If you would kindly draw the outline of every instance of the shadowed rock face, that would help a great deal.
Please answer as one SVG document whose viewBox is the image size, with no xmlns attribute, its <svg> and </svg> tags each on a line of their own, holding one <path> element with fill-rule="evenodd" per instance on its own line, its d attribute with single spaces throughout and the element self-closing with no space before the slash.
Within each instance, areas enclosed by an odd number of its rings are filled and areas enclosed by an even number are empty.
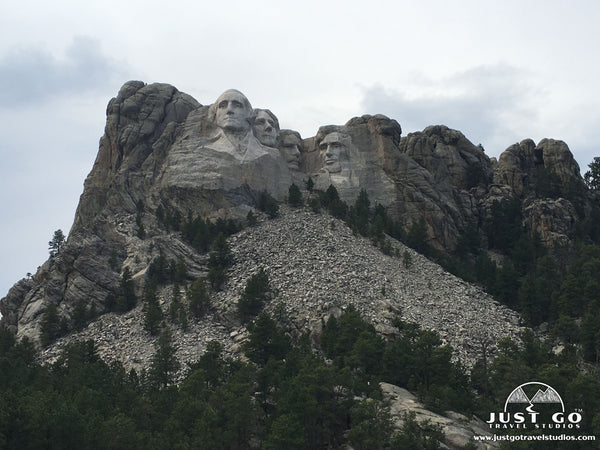
<svg viewBox="0 0 600 450">
<path fill-rule="evenodd" d="M 186 218 L 190 210 L 195 216 L 245 219 L 262 190 L 283 202 L 292 181 L 302 188 L 310 176 L 319 190 L 334 184 L 343 200 L 352 204 L 363 188 L 373 204 L 385 205 L 390 215 L 407 227 L 425 218 L 430 244 L 449 253 L 465 230 L 475 228 L 481 235 L 493 201 L 514 198 L 522 200 L 525 226 L 540 233 L 545 243 L 569 242 L 578 222 L 587 214 L 589 201 L 576 163 L 564 142 L 545 139 L 536 145 L 529 139 L 508 148 L 495 163 L 461 133 L 443 126 L 432 126 L 402 138 L 399 123 L 382 115 L 355 117 L 343 125 L 322 126 L 314 137 L 303 139 L 293 130 L 280 130 L 276 116 L 267 109 L 254 109 L 241 91 L 227 90 L 212 105 L 204 106 L 172 86 L 129 81 L 108 104 L 105 131 L 94 166 L 86 180 L 68 240 L 57 257 L 49 259 L 32 278 L 17 283 L 0 303 L 4 324 L 22 335 L 38 339 L 40 313 L 51 302 L 57 305 L 61 315 L 69 317 L 76 303 L 82 299 L 102 313 L 106 296 L 116 291 L 123 268 L 130 268 L 141 292 L 144 275 L 150 261 L 161 253 L 170 259 L 183 260 L 194 277 L 206 272 L 206 257 L 193 251 L 158 224 L 155 213 L 160 207 Z M 140 222 L 145 230 L 145 240 L 138 237 Z"/>
</svg>

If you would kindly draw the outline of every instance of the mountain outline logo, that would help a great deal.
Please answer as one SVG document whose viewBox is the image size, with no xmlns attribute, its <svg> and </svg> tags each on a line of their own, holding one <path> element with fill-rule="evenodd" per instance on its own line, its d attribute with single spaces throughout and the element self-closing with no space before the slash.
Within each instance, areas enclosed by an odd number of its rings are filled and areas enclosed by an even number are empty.
<svg viewBox="0 0 600 450">
<path fill-rule="evenodd" d="M 534 404 L 549 404 L 556 403 L 561 405 L 561 410 L 564 414 L 565 409 L 563 400 L 556 390 L 548 384 L 540 382 L 528 382 L 520 385 L 511 392 L 507 398 L 504 407 L 504 412 L 506 412 L 509 405 L 510 404 L 528 403 L 530 405 L 525 409 L 532 413 Z M 544 388 L 539 388 L 530 399 L 523 388 L 527 386 L 531 386 L 533 385 L 541 386 Z"/>
</svg>

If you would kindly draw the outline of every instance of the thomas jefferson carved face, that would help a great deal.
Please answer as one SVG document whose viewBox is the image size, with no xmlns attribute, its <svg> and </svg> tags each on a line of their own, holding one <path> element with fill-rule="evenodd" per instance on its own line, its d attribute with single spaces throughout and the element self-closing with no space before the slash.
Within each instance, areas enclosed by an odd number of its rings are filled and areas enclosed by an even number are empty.
<svg viewBox="0 0 600 450">
<path fill-rule="evenodd" d="M 258 140 L 264 145 L 271 147 L 276 147 L 279 137 L 279 124 L 277 119 L 269 110 L 257 109 L 254 124 L 254 133 Z"/>
<path fill-rule="evenodd" d="M 346 156 L 347 150 L 342 140 L 342 136 L 337 132 L 333 132 L 325 136 L 318 146 L 324 161 L 324 168 L 330 173 L 336 173 L 341 171 L 341 161 L 342 157 Z"/>
<path fill-rule="evenodd" d="M 215 104 L 215 124 L 227 131 L 245 131 L 249 129 L 253 111 L 247 98 L 240 92 L 236 90 L 227 90 L 217 100 Z"/>
</svg>

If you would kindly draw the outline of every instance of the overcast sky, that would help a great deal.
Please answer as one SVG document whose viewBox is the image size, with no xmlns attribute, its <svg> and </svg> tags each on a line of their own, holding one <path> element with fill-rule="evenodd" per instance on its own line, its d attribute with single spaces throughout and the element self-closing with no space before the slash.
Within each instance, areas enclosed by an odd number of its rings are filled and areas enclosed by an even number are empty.
<svg viewBox="0 0 600 450">
<path fill-rule="evenodd" d="M 236 88 L 245 93 L 255 107 L 269 107 L 279 118 L 282 128 L 298 129 L 304 138 L 313 136 L 321 125 L 342 124 L 356 115 L 382 113 L 399 121 L 404 135 L 438 123 L 462 131 L 475 144 L 481 143 L 489 156 L 498 156 L 506 147 L 529 137 L 537 142 L 545 136 L 566 141 L 583 171 L 595 155 L 599 157 L 600 93 L 600 3 L 594 0 L 410 1 L 262 1 L 104 1 L 99 2 L 22 0 L 0 4 L 0 184 L 1 220 L 0 297 L 4 296 L 12 284 L 42 264 L 48 257 L 48 242 L 55 230 L 69 231 L 85 178 L 92 167 L 104 127 L 106 105 L 127 79 L 169 83 L 196 98 L 201 104 L 211 104 L 225 89 Z"/>
</svg>

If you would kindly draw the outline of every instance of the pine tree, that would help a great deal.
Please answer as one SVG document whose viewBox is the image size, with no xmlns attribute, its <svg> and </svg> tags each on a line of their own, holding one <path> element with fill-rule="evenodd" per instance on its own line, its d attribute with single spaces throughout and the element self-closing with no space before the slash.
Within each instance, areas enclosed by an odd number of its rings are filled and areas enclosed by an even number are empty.
<svg viewBox="0 0 600 450">
<path fill-rule="evenodd" d="M 65 241 L 65 236 L 61 229 L 57 229 L 54 233 L 52 240 L 48 242 L 50 256 L 53 257 L 57 256 Z"/>
<path fill-rule="evenodd" d="M 126 267 L 123 272 L 120 283 L 119 288 L 119 294 L 116 299 L 115 309 L 120 312 L 128 311 L 134 308 L 137 302 L 137 298 L 135 294 L 135 289 L 130 269 Z"/>
<path fill-rule="evenodd" d="M 144 302 L 144 329 L 152 335 L 157 335 L 160 330 L 161 323 L 163 319 L 163 314 L 156 295 L 156 289 L 155 285 L 151 285 L 146 291 Z"/>
<path fill-rule="evenodd" d="M 155 345 L 155 353 L 151 361 L 149 372 L 149 381 L 152 386 L 159 389 L 163 389 L 173 382 L 175 373 L 179 370 L 180 364 L 176 357 L 176 347 L 173 347 L 171 331 L 166 327 L 161 333 Z"/>
<path fill-rule="evenodd" d="M 302 205 L 303 204 L 302 195 L 297 185 L 293 183 L 289 188 L 288 193 L 288 203 L 293 207 L 298 207 Z"/>
<path fill-rule="evenodd" d="M 60 319 L 57 307 L 54 303 L 50 303 L 43 312 L 41 323 L 40 336 L 41 345 L 46 346 L 60 336 L 61 332 Z"/>
<path fill-rule="evenodd" d="M 589 170 L 584 174 L 584 181 L 586 185 L 589 189 L 600 190 L 600 157 L 594 157 L 592 162 L 588 166 Z"/>
<path fill-rule="evenodd" d="M 179 286 L 177 282 L 173 286 L 173 290 L 171 303 L 169 309 L 169 317 L 172 322 L 181 326 L 182 329 L 187 329 L 188 322 L 187 319 L 187 313 L 185 307 L 181 301 L 181 294 Z"/>
<path fill-rule="evenodd" d="M 190 313 L 197 319 L 202 318 L 210 308 L 210 300 L 204 279 L 198 277 L 190 286 L 187 291 L 187 296 L 189 304 Z"/>
<path fill-rule="evenodd" d="M 256 315 L 262 308 L 270 289 L 268 274 L 261 268 L 259 272 L 248 279 L 243 293 L 238 303 L 238 316 L 242 322 L 246 322 L 252 317 Z"/>
</svg>

